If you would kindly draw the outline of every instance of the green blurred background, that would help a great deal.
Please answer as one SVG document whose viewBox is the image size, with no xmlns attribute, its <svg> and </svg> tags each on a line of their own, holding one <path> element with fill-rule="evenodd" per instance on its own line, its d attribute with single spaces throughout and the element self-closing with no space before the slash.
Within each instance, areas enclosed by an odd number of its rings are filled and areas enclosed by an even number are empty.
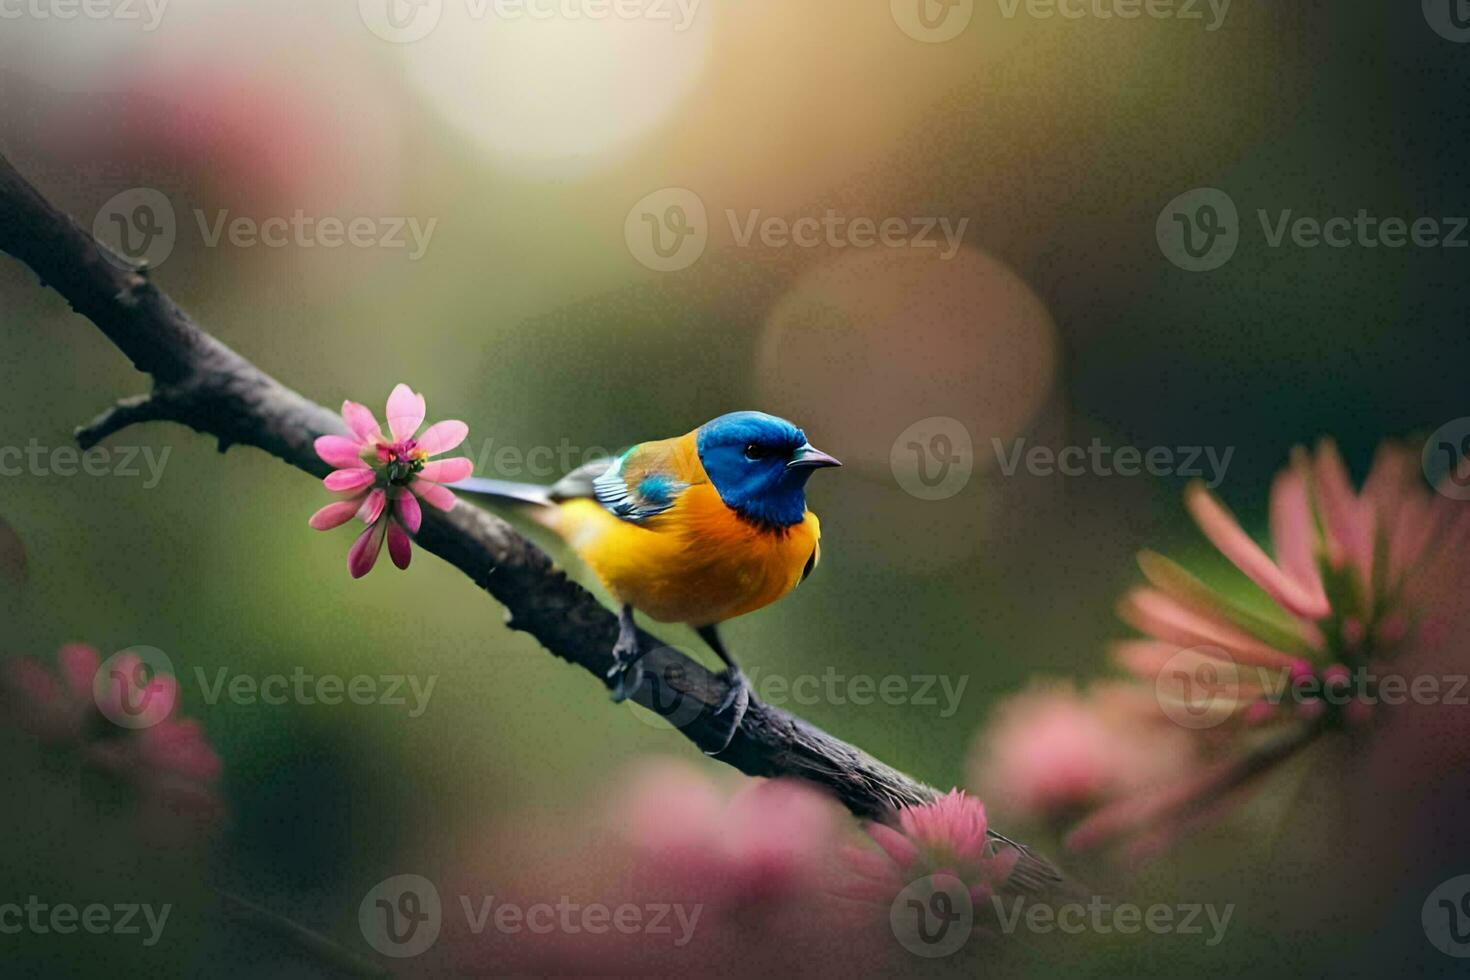
<svg viewBox="0 0 1470 980">
<path fill-rule="evenodd" d="M 456 4 L 430 38 L 398 45 L 373 34 L 352 4 L 172 2 L 155 31 L 116 21 L 11 19 L 0 25 L 0 147 L 49 197 L 87 225 L 112 196 L 138 186 L 162 190 L 178 214 L 178 242 L 155 278 L 209 330 L 285 383 L 330 406 L 349 396 L 377 409 L 398 380 L 426 393 L 430 417 L 467 420 L 470 454 L 491 465 L 500 447 L 614 447 L 682 432 L 723 411 L 756 407 L 789 416 L 849 467 L 814 479 L 809 497 L 824 526 L 822 569 L 786 601 L 727 627 L 730 647 L 757 676 L 935 674 L 968 679 L 956 713 L 918 705 L 793 704 L 808 719 L 936 785 L 963 783 L 967 747 L 992 702 L 1037 675 L 1096 675 L 1140 546 L 1208 562 L 1178 500 L 1185 478 L 1002 475 L 991 442 L 1234 448 L 1220 494 L 1259 528 L 1269 479 L 1294 444 L 1335 434 L 1359 476 L 1380 437 L 1425 433 L 1465 413 L 1470 287 L 1464 250 L 1269 247 L 1255 212 L 1416 217 L 1470 214 L 1463 164 L 1470 49 L 1433 33 L 1417 4 L 1233 3 L 1224 21 L 1043 19 L 982 2 L 954 40 L 926 44 L 905 33 L 885 2 L 705 0 L 689 28 L 562 21 L 455 25 Z M 250 449 L 227 452 L 185 429 L 153 425 L 115 435 L 111 444 L 170 450 L 161 479 L 26 474 L 0 479 L 0 513 L 27 545 L 29 576 L 0 592 L 7 654 L 48 654 L 65 641 L 160 647 L 184 677 L 184 702 L 222 754 L 233 824 L 213 875 L 339 937 L 353 938 L 358 896 L 406 863 L 530 808 L 572 813 L 645 753 L 698 756 L 681 738 L 503 626 L 503 611 L 456 571 L 420 552 L 406 575 L 386 565 L 354 583 L 343 568 L 350 533 L 311 533 L 305 519 L 328 498 L 314 481 Z M 10 260 L 0 262 L 4 445 L 66 446 L 76 425 L 147 383 L 95 329 Z M 968 218 L 963 252 L 740 246 L 724 214 Z M 399 707 L 207 704 L 193 673 L 411 674 L 439 679 L 421 718 Z M 193 214 L 387 216 L 438 222 L 422 258 L 393 248 L 207 247 Z M 1186 273 L 1161 255 L 1154 222 L 1171 198 L 1206 185 L 1227 191 L 1241 211 L 1242 238 L 1232 261 L 1210 273 Z M 623 235 L 634 202 L 666 186 L 692 190 L 708 209 L 708 248 L 690 268 L 664 274 L 643 266 Z M 899 433 L 933 415 L 960 420 L 974 440 L 975 475 L 955 496 L 932 502 L 904 492 L 889 463 Z M 1240 927 L 1231 964 L 1280 967 L 1295 941 L 1256 921 Z M 1238 858 L 1197 852 L 1165 874 L 1182 891 Z M 1126 945 L 1087 971 L 1143 968 L 1147 955 Z M 22 844 L 5 858 L 19 873 L 50 857 Z M 664 627 L 668 641 L 695 651 L 692 633 Z"/>
</svg>

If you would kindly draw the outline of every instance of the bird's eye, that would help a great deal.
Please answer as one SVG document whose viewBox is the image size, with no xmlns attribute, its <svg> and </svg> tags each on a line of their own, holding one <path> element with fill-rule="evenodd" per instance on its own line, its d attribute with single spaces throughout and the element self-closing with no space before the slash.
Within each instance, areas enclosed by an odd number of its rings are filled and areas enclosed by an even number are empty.
<svg viewBox="0 0 1470 980">
<path fill-rule="evenodd" d="M 750 460 L 759 460 L 767 457 L 769 453 L 765 447 L 753 443 L 747 445 L 744 450 L 745 457 Z"/>
</svg>

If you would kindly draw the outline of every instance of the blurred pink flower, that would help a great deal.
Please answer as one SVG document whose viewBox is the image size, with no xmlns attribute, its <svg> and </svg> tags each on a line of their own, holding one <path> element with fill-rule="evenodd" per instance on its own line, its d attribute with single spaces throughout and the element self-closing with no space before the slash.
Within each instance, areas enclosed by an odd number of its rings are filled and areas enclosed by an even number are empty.
<svg viewBox="0 0 1470 980">
<path fill-rule="evenodd" d="M 485 848 L 490 867 L 454 883 L 453 892 L 474 896 L 493 895 L 501 905 L 564 902 L 573 907 L 674 907 L 681 912 L 667 916 L 673 932 L 559 929 L 542 934 L 467 929 L 442 941 L 445 972 L 556 975 L 857 975 L 910 956 L 894 942 L 886 911 L 848 901 L 834 892 L 846 874 L 841 846 L 857 834 L 850 816 L 832 799 L 809 786 L 785 780 L 721 779 L 686 762 L 659 760 L 641 763 L 619 777 L 612 800 L 600 795 L 562 822 L 543 814 L 501 831 Z M 679 914 L 688 919 L 688 935 L 680 935 Z"/>
<path fill-rule="evenodd" d="M 1039 683 L 1003 703 L 976 739 L 970 765 L 971 785 L 998 809 L 1016 819 L 1056 825 L 1070 821 L 1103 801 L 1157 784 L 1179 773 L 1193 755 L 1190 736 L 1161 715 L 1152 696 L 1134 685 L 1119 683 L 1096 684 L 1085 696 L 1068 682 Z"/>
<path fill-rule="evenodd" d="M 1361 490 L 1356 492 L 1334 443 L 1324 439 L 1313 453 L 1299 448 L 1272 486 L 1269 510 L 1273 557 L 1253 541 L 1227 509 L 1200 484 L 1189 487 L 1185 503 L 1206 537 L 1269 598 L 1270 605 L 1248 604 L 1219 592 L 1164 557 L 1145 552 L 1139 562 L 1150 585 L 1130 592 L 1119 607 L 1122 618 L 1149 637 L 1120 644 L 1113 650 L 1116 661 L 1153 687 L 1162 708 L 1206 693 L 1218 716 L 1191 733 L 1212 758 L 1186 779 L 1103 807 L 1072 832 L 1068 843 L 1075 848 L 1091 848 L 1129 834 L 1140 835 L 1134 850 L 1144 853 L 1167 845 L 1188 829 L 1215 817 L 1257 785 L 1261 776 L 1329 732 L 1362 727 L 1381 714 L 1378 680 L 1390 664 L 1433 661 L 1462 631 L 1470 603 L 1470 507 L 1423 484 L 1418 454 L 1402 444 L 1381 445 Z"/>
<path fill-rule="evenodd" d="M 84 767 L 108 775 L 116 784 L 131 790 L 141 832 L 146 838 L 163 844 L 189 838 L 213 829 L 223 818 L 224 808 L 216 789 L 222 766 L 197 721 L 177 718 L 178 684 L 172 676 L 159 674 L 137 687 L 139 658 L 131 652 L 112 660 L 104 687 L 94 687 L 101 661 L 96 649 L 75 644 L 62 647 L 57 656 L 59 672 L 29 656 L 7 660 L 0 672 L 0 688 L 14 726 L 52 749 L 74 752 Z M 160 717 L 143 728 L 124 728 L 111 721 L 124 704 L 147 704 Z"/>
<path fill-rule="evenodd" d="M 418 498 L 443 511 L 452 510 L 457 498 L 443 485 L 468 478 L 473 464 L 466 456 L 430 461 L 432 457 L 458 447 L 468 435 L 467 424 L 457 420 L 440 421 L 419 434 L 426 413 L 424 397 L 401 383 L 394 388 L 386 404 L 389 433 L 385 436 L 371 410 L 360 404 L 345 400 L 341 414 L 352 436 L 324 435 L 314 441 L 320 459 L 338 468 L 326 477 L 323 484 L 342 498 L 318 510 L 308 521 L 312 528 L 328 531 L 358 517 L 366 526 L 349 550 L 348 567 L 353 579 L 366 575 L 374 566 L 385 540 L 394 565 L 405 570 L 411 561 L 410 534 L 418 532 L 423 517 Z"/>
<path fill-rule="evenodd" d="M 614 807 L 614 819 L 632 850 L 639 875 L 668 891 L 697 893 L 706 903 L 726 907 L 748 907 L 814 892 L 825 884 L 835 851 L 837 837 L 847 818 L 835 802 L 807 785 L 787 780 L 752 780 L 728 799 L 707 775 L 694 768 L 667 764 L 645 768 L 631 778 L 621 802 Z"/>
<path fill-rule="evenodd" d="M 989 835 L 985 808 L 979 800 L 957 789 L 927 804 L 904 807 L 897 812 L 898 828 L 875 822 L 867 825 L 867 832 L 880 849 L 851 848 L 845 853 L 849 866 L 862 880 L 842 887 L 841 894 L 884 904 L 891 902 L 906 885 L 928 875 L 949 874 L 964 883 L 977 903 L 985 901 L 1008 881 L 1021 855 L 1017 848 L 1001 845 Z"/>
<path fill-rule="evenodd" d="M 1355 492 L 1335 444 L 1324 439 L 1313 454 L 1299 448 L 1273 484 L 1269 508 L 1274 560 L 1245 533 L 1232 515 L 1201 484 L 1191 486 L 1185 496 L 1190 511 L 1208 539 L 1269 597 L 1275 608 L 1259 612 L 1214 590 L 1164 557 L 1145 551 L 1139 562 L 1151 585 L 1133 590 L 1120 605 L 1121 616 L 1151 639 L 1120 644 L 1114 653 L 1121 664 L 1150 683 L 1184 650 L 1216 660 L 1238 688 L 1233 697 L 1241 711 L 1259 697 L 1293 693 L 1289 708 L 1308 698 L 1323 704 L 1319 712 L 1307 712 L 1335 724 L 1347 714 L 1362 715 L 1362 704 L 1349 712 L 1347 701 L 1312 696 L 1331 686 L 1349 688 L 1353 672 L 1394 659 L 1401 652 L 1440 645 L 1466 617 L 1470 602 L 1464 587 L 1470 567 L 1470 510 L 1452 498 L 1431 493 L 1421 480 L 1418 456 L 1401 444 L 1381 446 L 1361 492 Z M 1277 713 L 1280 720 L 1290 720 L 1297 711 Z M 1257 722 L 1265 712 L 1257 707 L 1251 714 Z"/>
</svg>

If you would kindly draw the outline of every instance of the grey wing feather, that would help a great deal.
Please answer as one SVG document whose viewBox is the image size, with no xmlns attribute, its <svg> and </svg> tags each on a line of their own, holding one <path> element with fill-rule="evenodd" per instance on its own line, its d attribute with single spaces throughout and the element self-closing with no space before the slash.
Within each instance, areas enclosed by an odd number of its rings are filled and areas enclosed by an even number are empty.
<svg viewBox="0 0 1470 980">
<path fill-rule="evenodd" d="M 567 474 L 550 488 L 550 499 L 556 501 L 597 496 L 595 486 L 597 479 L 607 472 L 617 460 L 612 457 L 604 457 L 587 462 Z"/>
</svg>

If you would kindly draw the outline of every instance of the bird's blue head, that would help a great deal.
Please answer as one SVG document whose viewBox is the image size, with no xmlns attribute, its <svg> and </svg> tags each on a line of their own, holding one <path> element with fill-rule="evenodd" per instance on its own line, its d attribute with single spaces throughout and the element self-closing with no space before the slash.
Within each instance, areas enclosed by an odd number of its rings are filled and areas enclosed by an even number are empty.
<svg viewBox="0 0 1470 980">
<path fill-rule="evenodd" d="M 696 430 L 696 445 L 701 464 L 725 504 L 745 518 L 763 524 L 785 528 L 802 522 L 806 509 L 804 487 L 814 469 L 841 465 L 838 460 L 812 446 L 801 429 L 780 418 L 751 410 L 722 415 Z"/>
</svg>

